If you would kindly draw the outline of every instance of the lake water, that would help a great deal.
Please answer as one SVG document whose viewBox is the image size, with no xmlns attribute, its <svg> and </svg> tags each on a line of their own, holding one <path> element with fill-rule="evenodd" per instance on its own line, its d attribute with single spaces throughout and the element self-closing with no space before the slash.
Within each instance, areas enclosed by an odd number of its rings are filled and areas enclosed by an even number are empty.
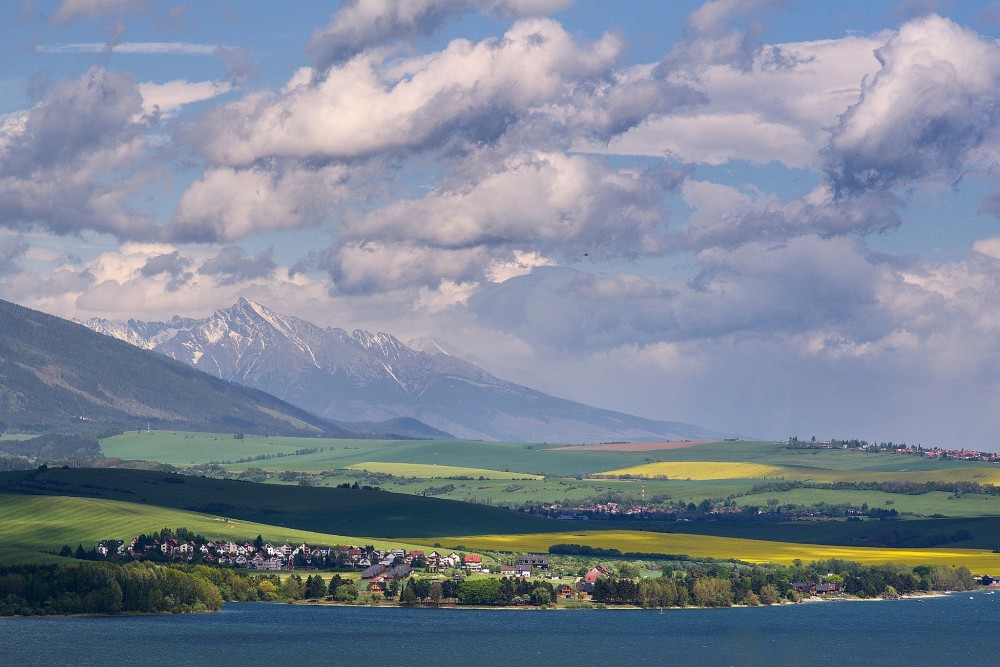
<svg viewBox="0 0 1000 667">
<path fill-rule="evenodd" d="M 709 610 L 576 610 L 548 611 L 423 609 L 230 604 L 219 614 L 115 618 L 0 618 L 0 665 L 137 665 L 141 664 L 322 665 L 623 665 L 933 665 L 994 666 L 1000 663 L 996 643 L 1000 633 L 1000 596 L 977 592 L 930 598 L 882 602 L 828 602 L 770 607 Z"/>
</svg>

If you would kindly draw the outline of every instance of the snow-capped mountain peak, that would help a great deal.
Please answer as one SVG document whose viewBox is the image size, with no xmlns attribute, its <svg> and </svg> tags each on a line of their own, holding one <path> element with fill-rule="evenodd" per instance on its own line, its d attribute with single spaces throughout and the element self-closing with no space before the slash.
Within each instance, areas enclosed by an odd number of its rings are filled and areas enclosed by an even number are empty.
<svg viewBox="0 0 1000 667">
<path fill-rule="evenodd" d="M 588 442 L 630 439 L 700 439 L 722 435 L 689 425 L 651 420 L 595 408 L 558 398 L 497 378 L 447 344 L 427 338 L 413 348 L 388 333 L 320 327 L 299 318 L 282 315 L 242 297 L 235 304 L 201 320 L 175 317 L 166 323 L 90 319 L 85 325 L 143 348 L 155 350 L 221 378 L 257 388 L 325 417 L 346 421 L 379 421 L 401 417 L 413 418 L 461 438 L 563 442 Z"/>
</svg>

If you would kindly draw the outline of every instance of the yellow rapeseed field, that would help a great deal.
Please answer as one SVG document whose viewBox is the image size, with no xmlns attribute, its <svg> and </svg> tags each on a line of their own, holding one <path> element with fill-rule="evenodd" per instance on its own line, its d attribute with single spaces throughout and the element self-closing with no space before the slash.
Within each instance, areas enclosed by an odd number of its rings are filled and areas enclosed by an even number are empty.
<svg viewBox="0 0 1000 667">
<path fill-rule="evenodd" d="M 927 564 L 964 565 L 977 574 L 1000 572 L 1000 555 L 986 550 L 968 549 L 904 549 L 815 545 L 696 535 L 620 530 L 616 531 L 589 531 L 534 534 L 470 536 L 439 538 L 439 542 L 447 548 L 462 547 L 473 550 L 545 553 L 551 545 L 568 543 L 600 548 L 613 548 L 623 552 L 682 554 L 693 557 L 726 558 L 754 562 L 789 564 L 798 559 L 805 562 L 835 558 L 869 564 L 893 562 L 913 566 Z"/>
<path fill-rule="evenodd" d="M 540 480 L 544 477 L 526 473 L 498 471 L 494 470 L 441 465 L 382 462 L 364 462 L 347 466 L 348 469 L 368 471 L 368 472 L 389 474 L 401 477 L 410 477 L 427 479 L 438 478 L 464 477 L 494 479 L 525 479 Z"/>
<path fill-rule="evenodd" d="M 850 470 L 832 470 L 804 467 L 735 462 L 657 462 L 599 473 L 611 476 L 627 476 L 651 478 L 658 477 L 685 480 L 751 479 L 778 479 L 824 483 L 843 482 L 889 481 L 930 482 L 955 482 L 964 481 L 1000 485 L 1000 468 L 971 467 L 902 472 L 877 472 Z"/>
</svg>

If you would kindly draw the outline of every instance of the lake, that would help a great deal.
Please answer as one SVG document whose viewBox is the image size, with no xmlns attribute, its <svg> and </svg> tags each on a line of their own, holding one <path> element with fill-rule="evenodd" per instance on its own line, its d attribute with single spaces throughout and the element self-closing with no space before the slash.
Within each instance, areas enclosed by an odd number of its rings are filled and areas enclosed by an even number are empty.
<svg viewBox="0 0 1000 667">
<path fill-rule="evenodd" d="M 550 611 L 426 609 L 230 604 L 219 614 L 131 617 L 0 618 L 0 665 L 37 665 L 182 664 L 286 665 L 317 664 L 460 665 L 578 665 L 582 664 L 733 665 L 997 665 L 995 642 L 1000 633 L 1000 596 L 977 592 L 940 597 L 882 602 L 827 602 L 755 608 L 664 610 L 570 610 Z"/>
</svg>

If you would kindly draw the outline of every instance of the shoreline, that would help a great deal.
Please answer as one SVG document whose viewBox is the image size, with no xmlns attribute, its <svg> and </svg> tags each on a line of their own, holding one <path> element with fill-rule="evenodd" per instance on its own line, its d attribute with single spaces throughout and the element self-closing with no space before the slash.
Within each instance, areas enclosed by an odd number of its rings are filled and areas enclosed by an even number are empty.
<svg viewBox="0 0 1000 667">
<path fill-rule="evenodd" d="M 571 606 L 557 603 L 542 606 L 520 605 L 497 606 L 465 605 L 450 603 L 435 605 L 428 603 L 404 605 L 394 601 L 385 601 L 375 604 L 350 604 L 329 600 L 300 600 L 283 603 L 277 602 L 272 604 L 286 604 L 303 606 L 404 608 L 442 610 L 446 609 L 459 610 L 556 611 L 613 611 L 617 610 L 668 611 L 778 607 L 791 606 L 802 604 L 848 602 L 888 602 L 902 600 L 946 597 L 959 593 L 985 592 L 985 588 L 972 591 L 934 591 L 910 593 L 894 598 L 863 598 L 855 596 L 822 597 L 814 596 L 797 601 L 784 601 L 770 605 L 754 605 L 734 604 L 727 607 L 714 607 L 691 605 L 680 607 L 644 607 L 633 605 L 621 605 L 587 602 L 575 603 Z"/>
</svg>

